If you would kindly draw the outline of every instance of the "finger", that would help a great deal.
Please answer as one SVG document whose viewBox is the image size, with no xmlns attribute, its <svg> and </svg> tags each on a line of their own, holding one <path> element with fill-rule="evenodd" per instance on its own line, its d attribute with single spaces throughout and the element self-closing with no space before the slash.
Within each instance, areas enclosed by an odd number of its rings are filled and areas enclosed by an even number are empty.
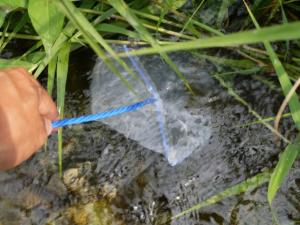
<svg viewBox="0 0 300 225">
<path fill-rule="evenodd" d="M 39 108 L 40 114 L 51 121 L 56 120 L 59 118 L 59 115 L 55 104 L 51 97 L 48 94 L 45 89 L 41 86 L 39 82 L 30 75 L 28 77 L 32 83 L 32 84 L 38 88 L 39 92 Z M 20 69 L 22 70 L 20 71 L 27 75 L 30 74 L 25 70 Z"/>
<path fill-rule="evenodd" d="M 22 74 L 23 76 L 27 78 L 30 83 L 37 89 L 39 97 L 38 103 L 39 107 L 39 111 L 40 113 L 43 117 L 52 121 L 58 119 L 58 112 L 55 104 L 52 99 L 45 90 L 36 79 L 32 78 L 34 77 L 24 69 L 22 68 L 17 68 L 12 70 L 16 71 Z"/>
<path fill-rule="evenodd" d="M 39 99 L 39 111 L 42 116 L 47 119 L 53 121 L 58 119 L 58 112 L 55 104 L 52 99 L 48 94 L 43 88 L 40 88 L 39 91 L 40 98 Z"/>
<path fill-rule="evenodd" d="M 37 101 L 38 97 L 38 87 L 35 83 L 34 85 L 30 79 L 29 80 L 30 75 L 26 75 L 22 73 L 19 69 L 9 69 L 5 71 L 8 76 L 8 77 L 13 83 L 16 88 L 17 92 L 18 94 L 19 92 L 19 97 L 22 99 L 25 104 L 26 105 L 28 101 L 38 102 Z M 30 107 L 33 107 L 33 105 L 30 105 Z"/>
<path fill-rule="evenodd" d="M 5 69 L 4 71 L 8 73 L 13 76 L 15 75 L 20 76 L 21 76 L 27 80 L 27 81 L 31 83 L 31 87 L 32 86 L 35 88 L 40 87 L 40 85 L 38 81 L 36 81 L 36 80 L 28 71 L 23 68 L 19 67 L 20 68 L 13 68 Z"/>
<path fill-rule="evenodd" d="M 15 68 L 14 70 L 18 71 L 21 74 L 29 80 L 34 87 L 39 88 L 43 88 L 41 84 L 34 78 L 32 74 L 31 74 L 26 70 L 22 68 Z"/>
<path fill-rule="evenodd" d="M 18 93 L 23 93 L 18 97 L 22 97 L 22 105 L 27 112 L 31 112 L 30 114 L 35 113 L 37 117 L 41 117 L 42 122 L 41 125 L 41 129 L 43 129 L 46 136 L 51 134 L 52 130 L 55 132 L 52 128 L 51 121 L 59 119 L 58 113 L 55 105 L 51 98 L 48 94 L 43 88 L 26 70 L 17 68 L 19 69 L 10 69 L 5 72 L 9 75 L 9 79 L 13 80 L 13 83 L 17 86 Z M 23 114 L 26 119 L 27 115 Z M 39 139 L 43 140 L 44 136 Z"/>
</svg>

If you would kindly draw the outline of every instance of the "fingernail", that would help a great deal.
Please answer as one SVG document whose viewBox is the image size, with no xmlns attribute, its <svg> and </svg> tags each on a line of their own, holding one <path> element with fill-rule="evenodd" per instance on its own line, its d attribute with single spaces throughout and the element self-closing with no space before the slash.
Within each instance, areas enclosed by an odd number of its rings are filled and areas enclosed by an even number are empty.
<svg viewBox="0 0 300 225">
<path fill-rule="evenodd" d="M 51 133 L 53 128 L 52 129 L 52 124 L 50 120 L 46 119 L 44 119 L 46 131 L 47 131 L 48 137 Z"/>
</svg>

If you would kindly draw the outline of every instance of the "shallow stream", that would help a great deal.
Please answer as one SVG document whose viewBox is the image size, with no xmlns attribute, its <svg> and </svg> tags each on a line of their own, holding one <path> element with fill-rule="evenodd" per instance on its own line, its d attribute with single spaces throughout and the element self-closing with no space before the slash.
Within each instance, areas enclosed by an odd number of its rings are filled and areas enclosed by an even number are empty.
<svg viewBox="0 0 300 225">
<path fill-rule="evenodd" d="M 0 173 L 0 225 L 36 225 L 51 224 L 61 225 L 65 224 L 130 225 L 150 224 L 191 225 L 225 224 L 236 225 L 273 225 L 272 214 L 267 202 L 267 184 L 237 196 L 227 198 L 217 203 L 193 212 L 176 220 L 169 221 L 169 218 L 226 189 L 269 168 L 273 168 L 284 145 L 275 146 L 273 134 L 261 124 L 247 126 L 243 125 L 256 119 L 247 108 L 237 101 L 215 80 L 211 77 L 212 85 L 208 88 L 201 82 L 194 86 L 198 93 L 189 103 L 191 110 L 204 112 L 211 117 L 212 134 L 206 145 L 192 154 L 180 164 L 174 167 L 170 166 L 161 154 L 149 150 L 119 133 L 106 124 L 98 122 L 75 126 L 64 129 L 64 138 L 63 179 L 59 178 L 57 171 L 57 138 L 55 134 L 50 137 L 47 148 L 40 151 L 29 160 L 14 170 Z M 90 113 L 90 86 L 93 79 L 91 73 L 97 58 L 87 50 L 77 50 L 71 58 L 66 100 L 66 118 Z M 263 117 L 273 116 L 279 108 L 282 97 L 276 90 L 272 90 L 261 82 L 250 77 L 238 76 L 233 81 L 236 92 L 242 97 Z M 274 208 L 281 224 L 300 224 L 300 162 L 298 159 L 274 202 Z M 206 61 L 194 60 L 194 64 L 186 73 L 195 74 L 204 71 L 209 76 L 215 68 Z M 289 137 L 293 137 L 292 121 L 284 119 L 280 130 Z M 190 76 L 195 80 L 202 79 L 196 76 Z M 182 63 L 186 60 L 183 54 Z M 149 57 L 148 64 L 152 61 Z"/>
</svg>

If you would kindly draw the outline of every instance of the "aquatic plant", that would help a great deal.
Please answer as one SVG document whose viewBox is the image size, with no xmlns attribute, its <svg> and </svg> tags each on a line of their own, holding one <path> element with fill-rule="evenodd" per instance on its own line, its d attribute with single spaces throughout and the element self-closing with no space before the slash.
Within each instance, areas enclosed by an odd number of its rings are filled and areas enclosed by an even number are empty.
<svg viewBox="0 0 300 225">
<path fill-rule="evenodd" d="M 213 76 L 225 87 L 231 95 L 248 108 L 250 112 L 258 119 L 255 123 L 262 123 L 278 136 L 286 145 L 285 149 L 281 155 L 279 161 L 270 178 L 268 192 L 268 200 L 271 205 L 276 193 L 294 162 L 300 153 L 299 138 L 291 141 L 271 125 L 272 118 L 264 119 L 252 109 L 250 105 L 239 96 L 223 77 L 224 75 L 233 77 L 242 74 L 246 74 L 260 80 L 272 88 L 281 87 L 284 96 L 288 96 L 294 82 L 299 78 L 300 66 L 300 40 L 299 1 L 295 0 L 286 1 L 256 0 L 250 5 L 245 2 L 224 0 L 218 2 L 211 0 L 202 0 L 199 4 L 195 1 L 177 0 L 167 0 L 147 1 L 139 0 L 125 1 L 121 0 L 107 1 L 99 1 L 85 0 L 81 1 L 59 0 L 0 0 L 0 52 L 4 51 L 13 39 L 24 39 L 32 41 L 32 45 L 20 55 L 12 58 L 0 59 L 0 68 L 15 66 L 21 66 L 27 68 L 37 79 L 46 68 L 48 76 L 47 87 L 49 94 L 53 94 L 53 89 L 56 85 L 56 96 L 60 117 L 64 118 L 64 101 L 70 55 L 76 49 L 89 46 L 123 82 L 130 90 L 135 91 L 111 61 L 116 60 L 131 76 L 136 77 L 133 71 L 125 63 L 122 58 L 131 55 L 160 54 L 165 61 L 176 73 L 188 90 L 193 94 L 193 89 L 176 66 L 168 56 L 168 52 L 183 51 L 192 51 L 195 56 L 209 61 L 220 68 L 228 68 L 233 71 Z M 300 108 L 299 97 L 293 92 L 288 100 L 289 112 L 285 117 L 291 116 L 298 131 L 300 127 Z M 128 53 L 118 53 L 113 50 L 110 43 L 145 46 L 137 50 L 132 50 Z M 62 172 L 62 128 L 58 134 L 59 171 Z M 220 55 L 214 55 L 211 49 L 222 48 L 232 53 L 237 57 L 231 58 Z M 234 187 L 218 196 L 217 200 L 238 193 Z M 280 85 L 268 78 L 262 74 L 272 74 L 274 70 Z M 238 7 L 244 9 L 238 12 L 238 19 L 231 18 L 230 12 Z M 204 203 L 189 209 L 175 217 L 177 217 L 208 204 Z M 249 186 L 259 186 L 262 182 L 253 183 L 251 179 Z M 250 126 L 254 123 L 244 124 Z M 249 182 L 245 181 L 246 187 Z"/>
</svg>

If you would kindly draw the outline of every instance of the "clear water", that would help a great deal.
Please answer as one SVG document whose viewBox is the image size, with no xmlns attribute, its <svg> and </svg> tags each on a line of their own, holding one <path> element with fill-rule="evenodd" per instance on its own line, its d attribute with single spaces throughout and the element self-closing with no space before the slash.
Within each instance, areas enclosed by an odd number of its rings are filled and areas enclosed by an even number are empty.
<svg viewBox="0 0 300 225">
<path fill-rule="evenodd" d="M 204 109 L 211 118 L 212 133 L 207 145 L 200 151 L 195 151 L 179 165 L 171 167 L 162 155 L 148 150 L 136 141 L 129 139 L 106 124 L 99 122 L 64 129 L 64 173 L 62 181 L 57 174 L 56 134 L 50 138 L 47 150 L 42 150 L 21 166 L 13 170 L 0 173 L 0 225 L 55 224 L 86 224 L 121 225 L 160 224 L 170 217 L 198 203 L 223 190 L 275 165 L 279 153 L 283 147 L 274 145 L 272 133 L 261 125 L 243 127 L 239 126 L 255 119 L 248 112 L 246 108 L 232 98 L 216 81 L 209 89 L 196 88 L 199 94 L 189 102 L 189 108 L 196 113 Z M 175 225 L 206 225 L 210 224 L 267 225 L 272 224 L 272 215 L 266 199 L 267 184 L 238 196 L 227 198 L 216 204 L 201 209 L 179 219 L 165 223 Z M 96 58 L 89 52 L 78 50 L 71 59 L 71 64 L 66 105 L 67 117 L 90 113 L 90 82 L 92 82 L 91 72 Z M 296 224 L 300 219 L 300 165 L 298 160 L 274 202 L 274 209 L 277 213 L 281 224 Z M 249 78 L 237 77 L 234 81 L 238 93 L 245 99 L 263 116 L 274 115 L 281 100 L 280 94 L 271 90 L 260 82 Z M 192 74 L 197 73 L 199 63 L 202 70 L 210 71 L 214 67 L 204 62 L 195 62 L 195 67 L 184 68 Z M 283 120 L 282 133 L 293 134 L 291 121 Z M 198 77 L 191 77 L 197 82 Z"/>
<path fill-rule="evenodd" d="M 128 138 L 137 141 L 141 146 L 163 154 L 171 165 L 176 165 L 180 163 L 194 151 L 202 151 L 208 143 L 212 133 L 212 114 L 210 109 L 204 105 L 195 109 L 189 107 L 189 103 L 199 97 L 194 97 L 188 92 L 180 79 L 159 56 L 148 56 L 134 59 L 138 65 L 137 70 L 132 66 L 133 70 L 137 75 L 138 79 L 127 73 L 119 66 L 118 68 L 124 77 L 130 84 L 135 92 L 129 90 L 121 79 L 113 74 L 106 66 L 103 61 L 97 62 L 92 72 L 91 95 L 91 107 L 93 113 L 104 111 L 111 108 L 116 108 L 124 105 L 128 105 L 145 99 L 151 97 L 157 100 L 155 104 L 149 105 L 137 111 L 124 114 L 120 116 L 102 121 L 116 131 L 123 134 Z M 193 82 L 194 87 L 202 90 L 202 98 L 207 97 L 211 88 L 216 84 L 205 68 L 205 64 L 198 61 L 188 54 L 173 55 L 172 59 L 189 81 L 196 81 L 191 78 L 198 77 L 197 82 Z M 149 81 L 149 85 L 142 81 L 143 76 Z M 128 59 L 126 61 L 128 65 L 132 65 Z"/>
</svg>

